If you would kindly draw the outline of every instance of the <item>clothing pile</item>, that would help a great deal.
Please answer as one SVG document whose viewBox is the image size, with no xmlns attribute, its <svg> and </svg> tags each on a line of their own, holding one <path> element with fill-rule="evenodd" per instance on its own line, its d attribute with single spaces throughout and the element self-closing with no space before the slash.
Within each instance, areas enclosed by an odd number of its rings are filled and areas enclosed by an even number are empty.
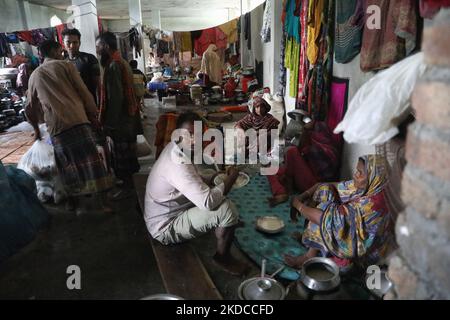
<svg viewBox="0 0 450 320">
<path fill-rule="evenodd" d="M 0 161 L 0 182 L 2 186 L 2 191 L 0 194 L 0 263 L 18 251 L 22 247 L 29 243 L 36 235 L 38 231 L 49 219 L 49 214 L 41 204 L 36 196 L 36 187 L 33 179 L 22 170 L 9 166 L 4 167 Z"/>
<path fill-rule="evenodd" d="M 46 130 L 46 126 L 41 124 L 40 129 L 42 139 L 35 141 L 31 148 L 23 155 L 19 162 L 17 167 L 25 172 L 35 179 L 38 199 L 44 203 L 49 202 L 52 198 L 56 204 L 61 203 L 67 196 L 60 180 L 59 179 L 54 154 L 53 146 L 51 145 L 50 138 Z"/>
<path fill-rule="evenodd" d="M 4 57 L 17 54 L 16 51 L 19 50 L 20 52 L 20 42 L 26 42 L 33 46 L 39 46 L 43 41 L 48 40 L 53 40 L 57 41 L 63 46 L 62 32 L 67 26 L 67 24 L 63 24 L 53 27 L 36 29 L 24 31 L 19 31 L 7 33 L 0 33 L 0 57 Z"/>
</svg>

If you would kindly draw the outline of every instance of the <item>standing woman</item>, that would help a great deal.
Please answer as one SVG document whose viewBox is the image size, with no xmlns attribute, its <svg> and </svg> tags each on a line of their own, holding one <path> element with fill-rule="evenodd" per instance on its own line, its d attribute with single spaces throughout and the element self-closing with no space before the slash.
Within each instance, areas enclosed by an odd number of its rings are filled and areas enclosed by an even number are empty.
<svg viewBox="0 0 450 320">
<path fill-rule="evenodd" d="M 216 85 L 221 85 L 222 81 L 222 71 L 223 65 L 219 56 L 217 53 L 217 46 L 214 44 L 210 44 L 208 48 L 204 53 L 202 59 L 200 72 L 198 73 L 203 74 L 203 79 L 204 85 L 209 87 Z"/>
</svg>

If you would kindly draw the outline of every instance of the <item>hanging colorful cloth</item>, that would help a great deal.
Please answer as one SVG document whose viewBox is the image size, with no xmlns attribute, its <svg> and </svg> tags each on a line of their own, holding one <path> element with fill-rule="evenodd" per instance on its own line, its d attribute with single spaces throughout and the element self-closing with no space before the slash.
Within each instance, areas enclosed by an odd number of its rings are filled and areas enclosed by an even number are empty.
<svg viewBox="0 0 450 320">
<path fill-rule="evenodd" d="M 450 0 L 420 0 L 420 15 L 424 18 L 431 19 L 438 13 L 441 8 L 446 7 L 450 7 Z"/>
<path fill-rule="evenodd" d="M 278 95 L 283 97 L 285 96 L 286 86 L 286 69 L 285 65 L 286 47 L 286 39 L 287 35 L 284 29 L 283 30 L 283 34 L 281 38 L 280 53 L 279 75 L 278 80 L 278 89 L 277 91 Z"/>
<path fill-rule="evenodd" d="M 238 41 L 238 19 L 234 19 L 217 27 L 227 36 L 228 43 L 232 44 Z"/>
<path fill-rule="evenodd" d="M 307 82 L 307 75 L 309 67 L 308 60 L 306 55 L 307 47 L 307 27 L 309 0 L 300 0 L 299 3 L 300 17 L 299 15 L 300 23 L 300 58 L 299 65 L 298 88 L 298 103 L 304 105 L 305 101 L 304 91 L 304 87 Z"/>
<path fill-rule="evenodd" d="M 128 112 L 130 116 L 135 115 L 138 110 L 137 102 L 134 90 L 134 86 L 127 70 L 126 61 L 122 59 L 119 51 L 115 51 L 112 55 L 111 59 L 109 60 L 104 68 L 103 80 L 103 84 L 101 87 L 100 104 L 100 108 L 99 119 L 102 124 L 104 120 L 105 111 L 107 107 L 105 82 L 108 76 L 109 65 L 113 62 L 120 66 L 121 71 L 122 75 L 122 80 L 123 94 L 126 99 L 128 108 Z"/>
<path fill-rule="evenodd" d="M 261 38 L 264 43 L 267 43 L 271 41 L 271 26 L 270 28 L 271 22 L 271 0 L 266 0 L 265 8 L 263 18 L 263 23 L 262 28 L 260 34 Z"/>
<path fill-rule="evenodd" d="M 307 56 L 310 64 L 314 65 L 317 60 L 319 52 L 319 40 L 321 28 L 322 20 L 322 14 L 324 7 L 324 0 L 318 0 L 314 1 L 310 1 L 308 9 L 308 15 L 307 46 Z"/>
<path fill-rule="evenodd" d="M 22 41 L 26 42 L 32 45 L 33 39 L 31 31 L 19 31 L 15 33 L 19 36 L 20 41 Z"/>
<path fill-rule="evenodd" d="M 64 43 L 62 33 L 67 27 L 67 24 L 60 24 L 62 25 L 58 25 L 55 27 L 57 35 L 58 42 L 62 45 L 64 45 Z"/>
<path fill-rule="evenodd" d="M 336 6 L 337 16 L 335 35 L 335 44 L 334 49 L 336 62 L 341 63 L 348 63 L 360 52 L 363 27 L 363 22 L 360 16 L 362 12 L 358 12 L 358 0 L 337 0 Z"/>
<path fill-rule="evenodd" d="M 365 0 L 364 12 L 367 12 L 367 8 L 374 5 L 379 7 L 385 18 L 381 19 L 381 28 L 368 28 L 369 21 L 365 24 L 363 34 L 361 53 L 361 69 L 365 72 L 383 69 L 388 67 L 401 60 L 412 53 L 416 46 L 418 13 L 415 2 L 410 0 L 393 0 L 389 1 L 381 0 Z"/>
<path fill-rule="evenodd" d="M 297 96 L 298 84 L 299 59 L 300 49 L 300 43 L 296 42 L 294 38 L 291 38 L 287 40 L 286 52 L 285 63 L 286 68 L 290 70 L 289 76 L 289 95 L 294 98 L 298 97 Z"/>
<path fill-rule="evenodd" d="M 184 52 L 191 52 L 192 50 L 192 45 L 191 36 L 190 32 L 182 32 L 181 35 L 181 51 Z"/>
<path fill-rule="evenodd" d="M 44 34 L 43 34 L 41 29 L 34 29 L 36 30 L 31 30 L 33 41 L 33 45 L 39 46 L 41 43 L 47 40 Z"/>
</svg>

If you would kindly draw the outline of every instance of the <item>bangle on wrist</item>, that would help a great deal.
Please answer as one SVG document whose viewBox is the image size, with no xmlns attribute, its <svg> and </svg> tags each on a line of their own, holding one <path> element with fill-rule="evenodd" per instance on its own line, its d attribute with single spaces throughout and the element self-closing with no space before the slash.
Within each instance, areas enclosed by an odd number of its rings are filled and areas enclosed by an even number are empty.
<svg viewBox="0 0 450 320">
<path fill-rule="evenodd" d="M 300 207 L 298 209 L 299 213 L 302 214 L 302 211 L 304 206 L 302 202 L 300 202 Z"/>
</svg>

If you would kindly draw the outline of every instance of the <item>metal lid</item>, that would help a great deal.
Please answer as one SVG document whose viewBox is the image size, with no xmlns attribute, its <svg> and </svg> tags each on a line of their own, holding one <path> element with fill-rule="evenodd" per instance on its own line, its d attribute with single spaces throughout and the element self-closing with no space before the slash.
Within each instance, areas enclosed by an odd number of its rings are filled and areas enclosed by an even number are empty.
<svg viewBox="0 0 450 320">
<path fill-rule="evenodd" d="M 184 300 L 184 299 L 178 296 L 170 294 L 156 294 L 154 295 L 148 296 L 141 299 L 142 300 Z"/>
<path fill-rule="evenodd" d="M 277 281 L 271 278 L 264 278 L 258 277 L 256 278 L 252 278 L 245 281 L 240 285 L 239 290 L 239 295 L 240 299 L 245 300 L 283 300 L 285 297 L 285 290 L 283 286 Z"/>
</svg>

